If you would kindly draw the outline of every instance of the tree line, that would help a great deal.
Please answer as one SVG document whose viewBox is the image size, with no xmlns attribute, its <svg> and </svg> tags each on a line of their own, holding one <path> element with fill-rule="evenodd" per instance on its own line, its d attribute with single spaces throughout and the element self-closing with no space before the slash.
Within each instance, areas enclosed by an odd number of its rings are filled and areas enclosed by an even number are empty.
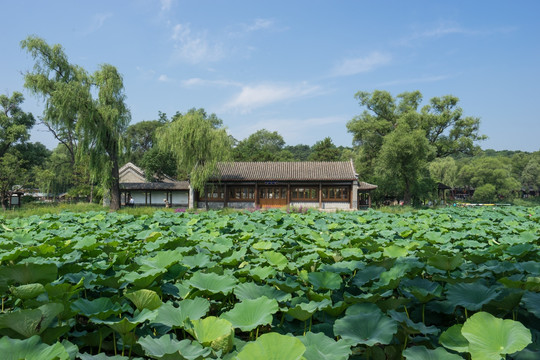
<svg viewBox="0 0 540 360">
<path fill-rule="evenodd" d="M 142 121 L 129 125 L 131 117 L 125 102 L 125 92 L 121 75 L 113 65 L 103 64 L 92 74 L 69 60 L 60 44 L 51 46 L 39 37 L 31 36 L 21 42 L 22 48 L 30 53 L 35 62 L 33 70 L 24 74 L 25 88 L 44 101 L 45 109 L 39 120 L 58 141 L 58 146 L 50 152 L 41 143 L 29 143 L 29 131 L 36 123 L 34 116 L 22 110 L 24 96 L 18 92 L 0 97 L 0 200 L 5 210 L 10 191 L 16 186 L 39 189 L 45 193 L 65 193 L 69 196 L 87 198 L 91 201 L 108 200 L 111 210 L 120 208 L 119 167 L 129 161 L 143 168 L 150 181 L 167 175 L 181 179 L 189 179 L 194 188 L 202 191 L 208 178 L 213 174 L 217 161 L 353 161 L 361 180 L 379 185 L 374 197 L 379 203 L 389 199 L 401 199 L 406 203 L 418 203 L 437 199 L 437 184 L 442 183 L 453 188 L 474 188 L 474 199 L 480 201 L 507 200 L 520 195 L 523 189 L 538 193 L 540 186 L 540 153 L 482 151 L 479 144 L 486 137 L 479 132 L 479 118 L 464 116 L 457 97 L 449 95 L 430 99 L 426 105 L 421 106 L 423 99 L 419 91 L 407 92 L 394 96 L 385 91 L 358 92 L 355 96 L 364 112 L 349 121 L 346 128 L 353 137 L 352 147 L 336 146 L 329 136 L 313 144 L 288 145 L 278 132 L 261 129 L 241 140 L 233 138 L 227 131 L 222 120 L 202 109 L 191 109 L 184 113 L 176 112 L 172 117 L 159 111 L 157 119 Z"/>
</svg>

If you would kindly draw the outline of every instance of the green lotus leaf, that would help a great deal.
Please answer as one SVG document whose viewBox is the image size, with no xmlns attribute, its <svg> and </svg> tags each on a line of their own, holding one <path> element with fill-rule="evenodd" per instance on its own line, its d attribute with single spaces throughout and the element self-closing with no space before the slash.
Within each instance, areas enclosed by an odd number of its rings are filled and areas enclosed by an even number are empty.
<svg viewBox="0 0 540 360">
<path fill-rule="evenodd" d="M 291 305 L 287 311 L 287 314 L 298 320 L 303 321 L 308 319 L 317 311 L 332 305 L 331 300 L 325 299 L 317 303 L 316 301 L 304 302 L 293 301 Z"/>
<path fill-rule="evenodd" d="M 442 293 L 443 287 L 436 282 L 425 279 L 417 277 L 413 279 L 408 279 L 401 281 L 400 286 L 403 290 L 411 294 L 420 302 L 425 303 L 433 299 L 433 298 L 440 297 Z"/>
<path fill-rule="evenodd" d="M 18 360 L 22 359 L 29 360 L 38 360 L 49 359 L 66 360 L 70 359 L 70 354 L 61 343 L 57 342 L 52 345 L 42 344 L 39 335 L 35 335 L 25 340 L 11 339 L 6 336 L 0 337 L 0 351 L 3 360 Z"/>
<path fill-rule="evenodd" d="M 535 293 L 527 291 L 524 295 L 523 294 L 522 301 L 528 311 L 538 318 L 540 318 L 540 293 Z"/>
<path fill-rule="evenodd" d="M 368 346 L 372 346 L 376 344 L 388 344 L 392 341 L 393 335 L 397 332 L 397 328 L 398 323 L 394 320 L 380 313 L 360 313 L 362 314 L 348 315 L 335 321 L 333 329 L 336 336 L 341 336 L 342 338 L 350 341 L 352 345 L 364 344 Z"/>
<path fill-rule="evenodd" d="M 195 288 L 215 294 L 217 293 L 221 293 L 225 295 L 229 294 L 233 289 L 237 283 L 237 281 L 235 277 L 228 275 L 220 275 L 213 273 L 207 273 L 197 272 L 186 282 L 191 286 Z"/>
<path fill-rule="evenodd" d="M 34 335 L 39 335 L 50 325 L 56 316 L 64 310 L 64 305 L 57 303 L 49 303 L 43 305 L 36 309 L 30 309 L 20 310 L 9 313 L 0 314 L 0 328 L 9 328 L 26 337 L 29 338 Z"/>
<path fill-rule="evenodd" d="M 478 312 L 473 315 L 466 321 L 461 330 L 462 334 L 469 342 L 469 350 L 474 360 L 499 360 L 509 354 L 517 352 L 523 349 L 532 342 L 532 336 L 530 330 L 517 321 L 499 319 L 488 313 L 484 312 Z"/>
<path fill-rule="evenodd" d="M 455 306 L 462 306 L 467 309 L 473 311 L 480 310 L 484 304 L 486 304 L 495 299 L 499 295 L 499 291 L 494 287 L 488 287 L 479 281 L 475 283 L 463 283 L 451 284 L 447 286 L 447 300 Z"/>
<path fill-rule="evenodd" d="M 262 281 L 270 277 L 274 277 L 277 273 L 275 269 L 269 266 L 264 267 L 260 266 L 249 269 L 249 274 L 257 281 Z"/>
<path fill-rule="evenodd" d="M 447 271 L 452 271 L 459 267 L 463 263 L 463 259 L 461 255 L 462 254 L 458 254 L 450 256 L 442 254 L 437 254 L 432 256 L 427 259 L 427 264 L 439 269 Z"/>
<path fill-rule="evenodd" d="M 114 303 L 108 298 L 102 297 L 94 300 L 89 300 L 82 298 L 75 300 L 71 305 L 71 309 L 76 312 L 85 316 L 90 317 L 95 317 L 101 319 L 105 319 L 112 315 L 116 315 L 122 313 L 123 309 L 118 303 Z"/>
<path fill-rule="evenodd" d="M 91 322 L 98 324 L 104 324 L 108 326 L 113 330 L 123 335 L 127 334 L 133 330 L 138 324 L 137 322 L 132 322 L 125 317 L 119 320 L 114 319 L 112 320 L 103 320 L 95 318 L 91 319 Z"/>
<path fill-rule="evenodd" d="M 403 351 L 403 356 L 408 360 L 464 360 L 461 356 L 447 352 L 444 348 L 427 349 L 425 346 L 414 346 Z"/>
<path fill-rule="evenodd" d="M 304 359 L 302 355 L 306 352 L 306 348 L 300 340 L 294 337 L 273 333 L 262 334 L 255 342 L 247 343 L 237 355 L 235 360 L 299 360 Z"/>
<path fill-rule="evenodd" d="M 12 266 L 0 268 L 0 277 L 9 284 L 11 283 L 20 284 L 28 284 L 37 283 L 46 284 L 52 282 L 57 279 L 58 273 L 58 267 L 54 264 L 23 263 Z"/>
<path fill-rule="evenodd" d="M 148 356 L 158 359 L 165 358 L 169 360 L 177 359 L 181 360 L 185 359 L 190 360 L 207 358 L 211 351 L 209 348 L 203 348 L 199 343 L 188 340 L 187 339 L 180 341 L 173 339 L 171 335 L 164 335 L 156 339 L 150 336 L 140 337 L 138 342 Z M 172 356 L 173 355 L 178 355 L 178 357 Z"/>
<path fill-rule="evenodd" d="M 11 290 L 12 293 L 15 297 L 23 300 L 32 299 L 38 296 L 46 291 L 44 286 L 39 283 L 30 284 L 22 285 L 16 287 L 12 287 Z"/>
<path fill-rule="evenodd" d="M 288 293 L 292 293 L 301 289 L 301 286 L 299 282 L 294 279 L 290 277 L 286 277 L 285 281 L 276 279 L 272 279 L 268 280 L 268 282 L 275 285 L 277 289 Z"/>
<path fill-rule="evenodd" d="M 96 247 L 97 247 L 97 240 L 95 236 L 86 236 L 82 238 L 80 238 L 72 243 L 72 248 L 78 250 L 90 250 Z"/>
<path fill-rule="evenodd" d="M 125 297 L 132 301 L 135 306 L 136 306 L 139 311 L 145 308 L 152 310 L 159 308 L 163 303 L 155 291 L 150 290 L 146 289 L 142 289 L 129 293 L 125 294 Z"/>
<path fill-rule="evenodd" d="M 257 250 L 267 250 L 272 249 L 272 242 L 266 241 L 260 241 L 258 242 L 253 244 L 252 247 Z"/>
<path fill-rule="evenodd" d="M 346 311 L 346 315 L 366 314 L 371 313 L 376 313 L 382 315 L 384 315 L 383 314 L 381 310 L 376 304 L 372 303 L 358 303 L 352 305 L 348 307 Z"/>
<path fill-rule="evenodd" d="M 392 258 L 397 258 L 407 256 L 408 252 L 409 252 L 408 249 L 395 245 L 391 245 L 387 247 L 385 247 L 383 252 L 384 256 Z"/>
<path fill-rule="evenodd" d="M 132 285 L 137 288 L 144 288 L 149 287 L 156 278 L 162 274 L 166 272 L 166 269 L 150 268 L 141 273 L 134 271 L 128 273 L 124 275 L 120 278 L 120 281 L 126 282 Z"/>
<path fill-rule="evenodd" d="M 305 336 L 299 337 L 306 348 L 304 355 L 305 358 L 311 360 L 344 360 L 348 359 L 351 352 L 350 345 L 343 341 L 337 341 L 321 333 L 316 333 L 308 332 Z"/>
<path fill-rule="evenodd" d="M 435 326 L 426 326 L 423 322 L 417 323 L 413 322 L 405 313 L 392 310 L 387 313 L 394 319 L 402 324 L 407 333 L 412 334 L 419 334 L 417 333 L 428 335 L 436 335 L 441 331 Z"/>
<path fill-rule="evenodd" d="M 368 266 L 361 271 L 358 271 L 354 278 L 352 282 L 355 286 L 359 287 L 363 286 L 374 279 L 376 279 L 385 271 L 385 267 L 373 266 Z"/>
<path fill-rule="evenodd" d="M 271 324 L 273 317 L 272 315 L 278 311 L 278 302 L 274 299 L 269 299 L 264 296 L 257 299 L 246 300 L 236 304 L 233 309 L 221 315 L 221 318 L 230 321 L 233 327 L 241 329 L 243 331 L 249 331 L 254 329 L 260 325 Z"/>
<path fill-rule="evenodd" d="M 265 251 L 263 254 L 264 258 L 268 261 L 269 264 L 279 269 L 279 270 L 283 270 L 288 264 L 288 260 L 287 259 L 283 254 L 273 251 Z"/>
<path fill-rule="evenodd" d="M 308 274 L 308 278 L 309 282 L 313 285 L 315 290 L 323 289 L 332 290 L 336 290 L 341 287 L 342 279 L 340 275 L 332 272 L 312 272 Z"/>
<path fill-rule="evenodd" d="M 452 326 L 443 332 L 439 338 L 439 343 L 445 347 L 449 349 L 453 350 L 457 352 L 467 352 L 469 347 L 469 343 L 467 339 L 463 336 L 461 332 L 463 324 L 457 324 Z"/>
<path fill-rule="evenodd" d="M 172 303 L 167 302 L 157 309 L 157 316 L 154 320 L 154 323 L 160 323 L 173 328 L 182 327 L 184 323 L 188 318 L 192 320 L 197 320 L 206 315 L 210 307 L 210 303 L 205 298 L 197 298 L 193 299 L 187 299 L 180 302 L 178 308 L 174 307 Z"/>
<path fill-rule="evenodd" d="M 77 355 L 77 359 L 84 360 L 137 360 L 141 358 L 131 358 L 127 356 L 115 355 L 108 355 L 104 353 L 100 353 L 95 355 L 93 355 L 85 353 L 78 353 Z"/>
<path fill-rule="evenodd" d="M 234 289 L 234 293 L 237 298 L 242 301 L 249 299 L 256 299 L 262 296 L 265 296 L 270 299 L 275 299 L 279 302 L 290 300 L 291 295 L 277 289 L 271 286 L 267 285 L 258 285 L 252 282 L 247 282 L 238 285 Z"/>
<path fill-rule="evenodd" d="M 191 320 L 187 322 L 185 330 L 190 334 L 201 344 L 206 347 L 210 347 L 216 351 L 222 350 L 224 354 L 229 352 L 232 348 L 233 344 L 234 332 L 233 326 L 229 321 L 212 316 L 199 320 Z"/>
<path fill-rule="evenodd" d="M 182 260 L 182 265 L 187 267 L 191 269 L 208 267 L 211 263 L 209 255 L 202 253 L 198 253 L 198 254 L 190 256 L 185 256 Z"/>
</svg>

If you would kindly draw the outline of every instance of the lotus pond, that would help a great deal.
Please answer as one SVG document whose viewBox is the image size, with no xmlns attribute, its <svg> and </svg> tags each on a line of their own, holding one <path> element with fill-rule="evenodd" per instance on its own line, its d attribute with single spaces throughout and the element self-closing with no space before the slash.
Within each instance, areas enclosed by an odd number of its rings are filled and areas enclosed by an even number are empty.
<svg viewBox="0 0 540 360">
<path fill-rule="evenodd" d="M 3 296 L 0 317 L 0 351 L 3 359 L 253 359 L 405 359 L 412 360 L 435 359 L 540 359 L 540 208 L 511 207 L 482 209 L 456 208 L 420 211 L 396 215 L 373 211 L 329 213 L 312 211 L 302 214 L 277 211 L 222 213 L 209 211 L 201 214 L 161 212 L 140 216 L 105 212 L 69 213 L 9 219 L 0 217 L 0 290 Z"/>
</svg>

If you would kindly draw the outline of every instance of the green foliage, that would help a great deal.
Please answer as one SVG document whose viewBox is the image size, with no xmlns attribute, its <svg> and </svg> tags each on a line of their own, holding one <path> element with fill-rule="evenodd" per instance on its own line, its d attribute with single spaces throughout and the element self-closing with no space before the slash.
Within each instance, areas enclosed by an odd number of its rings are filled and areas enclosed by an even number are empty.
<svg viewBox="0 0 540 360">
<path fill-rule="evenodd" d="M 52 351 L 68 352 L 71 358 L 107 357 L 120 350 L 134 358 L 179 359 L 257 358 L 344 359 L 351 357 L 426 359 L 456 359 L 450 352 L 470 353 L 474 359 L 502 357 L 535 358 L 538 347 L 538 296 L 540 208 L 501 207 L 479 208 L 450 208 L 390 214 L 376 211 L 328 213 L 312 211 L 300 214 L 280 211 L 175 213 L 162 210 L 136 216 L 128 212 L 67 212 L 12 218 L 0 217 L 0 281 L 4 310 L 0 316 L 0 347 L 11 346 L 7 351 Z"/>
<path fill-rule="evenodd" d="M 190 183 L 192 188 L 204 194 L 205 186 L 209 178 L 216 175 L 216 164 L 220 161 L 227 160 L 230 154 L 231 142 L 225 128 L 216 128 L 217 123 L 214 116 L 207 117 L 205 113 L 200 111 L 192 111 L 183 115 L 179 114 L 172 122 L 164 126 L 157 131 L 156 137 L 158 141 L 158 146 L 161 151 L 171 150 L 175 156 L 178 173 L 189 173 Z"/>
<path fill-rule="evenodd" d="M 68 59 L 60 45 L 49 46 L 42 38 L 30 36 L 21 42 L 21 46 L 29 52 L 35 60 L 34 72 L 25 74 L 25 86 L 34 93 L 47 99 L 43 118 L 45 123 L 57 138 L 69 151 L 73 164 L 87 162 L 90 173 L 94 179 L 99 179 L 100 184 L 110 192 L 110 208 L 116 210 L 120 208 L 119 171 L 120 142 L 130 120 L 130 114 L 124 102 L 125 98 L 122 77 L 114 66 L 104 63 L 93 75 L 89 75 L 83 68 L 69 63 Z M 96 99 L 92 96 L 97 93 Z"/>
<path fill-rule="evenodd" d="M 312 146 L 311 153 L 309 156 L 309 161 L 339 161 L 341 153 L 339 149 L 334 145 L 330 137 L 327 137 L 322 140 L 317 142 Z"/>
<path fill-rule="evenodd" d="M 236 161 L 293 161 L 293 154 L 289 151 L 284 149 L 285 142 L 282 136 L 275 131 L 271 132 L 265 129 L 261 129 L 252 134 L 247 138 L 237 143 L 233 151 L 233 159 Z"/>
<path fill-rule="evenodd" d="M 371 93 L 359 92 L 355 95 L 361 106 L 365 108 L 364 112 L 347 123 L 347 130 L 353 134 L 353 142 L 357 147 L 357 154 L 355 162 L 357 170 L 365 181 L 372 182 L 379 185 L 378 193 L 393 197 L 403 197 L 407 204 L 411 198 L 425 199 L 434 192 L 435 183 L 429 180 L 426 165 L 434 158 L 440 158 L 462 154 L 472 155 L 477 149 L 475 142 L 482 140 L 486 137 L 479 135 L 479 118 L 462 117 L 463 110 L 458 107 L 458 99 L 451 95 L 432 98 L 429 104 L 419 109 L 422 98 L 420 91 L 400 93 L 395 99 L 389 92 L 377 90 Z M 440 171 L 434 177 L 437 182 L 442 176 Z"/>
</svg>

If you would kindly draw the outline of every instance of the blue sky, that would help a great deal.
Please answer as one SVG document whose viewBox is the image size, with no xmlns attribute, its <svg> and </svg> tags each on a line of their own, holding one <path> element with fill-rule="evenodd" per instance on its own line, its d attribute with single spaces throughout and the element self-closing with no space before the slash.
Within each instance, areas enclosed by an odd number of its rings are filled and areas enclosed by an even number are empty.
<svg viewBox="0 0 540 360">
<path fill-rule="evenodd" d="M 346 129 L 346 122 L 363 111 L 353 96 L 358 91 L 386 90 L 395 95 L 405 91 L 421 90 L 425 105 L 431 97 L 451 94 L 459 97 L 465 115 L 481 118 L 481 132 L 490 138 L 480 144 L 483 149 L 540 151 L 540 20 L 540 1 L 286 1 L 210 1 L 144 0 L 122 1 L 3 1 L 0 25 L 0 63 L 0 94 L 22 91 L 26 98 L 23 108 L 39 116 L 43 108 L 41 101 L 23 89 L 23 73 L 32 69 L 33 60 L 20 46 L 20 41 L 32 34 L 42 37 L 50 44 L 62 44 L 70 61 L 93 73 L 101 63 L 113 64 L 123 74 L 128 106 L 131 110 L 132 122 L 157 119 L 158 111 L 171 114 L 201 107 L 222 119 L 232 135 L 239 140 L 262 128 L 279 132 L 288 144 L 312 144 L 329 135 L 337 145 L 351 146 L 352 136 Z M 55 146 L 52 136 L 38 126 L 33 131 L 32 141 L 41 141 L 50 148 Z"/>
</svg>

